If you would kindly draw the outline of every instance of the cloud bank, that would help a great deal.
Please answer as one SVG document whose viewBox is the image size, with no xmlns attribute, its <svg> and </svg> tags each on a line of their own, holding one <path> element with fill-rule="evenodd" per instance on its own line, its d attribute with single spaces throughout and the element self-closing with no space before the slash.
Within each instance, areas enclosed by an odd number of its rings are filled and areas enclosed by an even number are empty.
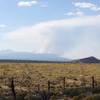
<svg viewBox="0 0 100 100">
<path fill-rule="evenodd" d="M 100 16 L 98 15 L 94 16 L 88 16 L 76 17 L 67 19 L 50 21 L 46 22 L 42 22 L 34 25 L 33 26 L 29 26 L 18 29 L 15 31 L 7 33 L 3 35 L 2 39 L 0 39 L 0 48 L 5 49 L 11 49 L 17 51 L 24 51 L 36 53 L 51 53 L 58 54 L 62 56 L 64 56 L 68 58 L 78 58 L 90 56 L 95 56 L 100 58 L 100 52 L 99 54 L 100 48 L 99 44 L 100 40 Z"/>
</svg>

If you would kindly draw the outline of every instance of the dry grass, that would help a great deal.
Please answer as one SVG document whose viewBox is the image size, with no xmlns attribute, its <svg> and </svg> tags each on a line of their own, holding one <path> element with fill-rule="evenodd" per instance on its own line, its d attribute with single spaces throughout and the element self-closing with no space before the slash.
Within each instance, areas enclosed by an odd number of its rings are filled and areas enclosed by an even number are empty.
<svg viewBox="0 0 100 100">
<path fill-rule="evenodd" d="M 99 84 L 100 82 L 100 64 L 55 64 L 39 63 L 28 64 L 24 64 L 12 63 L 14 64 L 9 63 L 5 64 L 1 63 L 0 66 L 0 87 L 6 89 L 7 89 L 7 86 L 9 86 L 9 79 L 12 77 L 16 78 L 15 79 L 15 84 L 17 89 L 21 89 L 26 90 L 31 88 L 32 90 L 37 87 L 35 86 L 38 84 L 40 84 L 42 88 L 45 88 L 48 80 L 52 81 L 56 81 L 59 83 L 61 83 L 57 81 L 61 77 L 65 77 L 67 78 L 66 83 L 67 86 L 80 85 L 81 85 L 82 81 L 86 81 L 89 84 L 91 84 L 91 76 L 95 76 Z M 75 80 L 77 81 L 74 81 Z"/>
</svg>

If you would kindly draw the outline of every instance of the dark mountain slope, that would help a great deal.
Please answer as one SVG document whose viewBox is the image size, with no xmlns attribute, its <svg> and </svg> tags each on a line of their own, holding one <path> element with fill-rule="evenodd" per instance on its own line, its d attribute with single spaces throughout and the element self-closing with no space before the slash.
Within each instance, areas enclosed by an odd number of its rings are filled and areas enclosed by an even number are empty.
<svg viewBox="0 0 100 100">
<path fill-rule="evenodd" d="M 95 57 L 91 56 L 92 57 L 82 58 L 84 59 L 73 60 L 72 63 L 100 63 L 100 60 Z"/>
</svg>

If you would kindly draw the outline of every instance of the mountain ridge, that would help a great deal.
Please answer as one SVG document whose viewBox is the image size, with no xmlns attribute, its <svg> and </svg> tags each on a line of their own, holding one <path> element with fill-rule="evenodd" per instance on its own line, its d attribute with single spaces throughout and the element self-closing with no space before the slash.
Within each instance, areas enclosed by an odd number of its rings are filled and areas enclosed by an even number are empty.
<svg viewBox="0 0 100 100">
<path fill-rule="evenodd" d="M 51 54 L 47 53 L 48 54 L 44 53 L 46 54 L 35 54 L 27 52 L 13 52 L 9 51 L 11 52 L 7 51 L 8 52 L 2 51 L 4 52 L 0 52 L 0 60 L 28 60 L 33 61 L 31 60 L 38 61 L 65 61 L 69 60 L 67 59 L 55 54 Z"/>
</svg>

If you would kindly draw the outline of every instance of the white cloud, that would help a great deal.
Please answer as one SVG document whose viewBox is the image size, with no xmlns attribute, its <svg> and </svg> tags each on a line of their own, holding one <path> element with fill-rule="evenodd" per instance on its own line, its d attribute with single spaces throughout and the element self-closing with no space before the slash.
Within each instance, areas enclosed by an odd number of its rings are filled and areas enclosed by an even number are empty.
<svg viewBox="0 0 100 100">
<path fill-rule="evenodd" d="M 19 1 L 17 5 L 20 7 L 30 7 L 38 3 L 38 1 L 36 0 L 29 1 L 25 1 L 21 0 L 23 1 Z"/>
<path fill-rule="evenodd" d="M 7 26 L 4 24 L 0 24 L 0 28 L 5 28 Z"/>
<path fill-rule="evenodd" d="M 87 2 L 75 2 L 72 4 L 76 7 L 82 8 L 89 9 L 96 11 L 100 11 L 100 7 L 99 7 L 95 4 Z"/>
<path fill-rule="evenodd" d="M 85 14 L 81 11 L 78 11 L 74 12 L 69 12 L 64 14 L 64 15 L 73 16 L 83 16 Z"/>
<path fill-rule="evenodd" d="M 10 49 L 20 51 L 32 51 L 35 53 L 54 53 L 71 58 L 82 57 L 90 55 L 96 56 L 100 58 L 100 52 L 99 54 L 100 48 L 100 38 L 99 40 L 100 34 L 100 16 L 98 15 L 96 16 L 86 16 L 71 18 L 67 19 L 50 21 L 46 22 L 42 22 L 38 24 L 32 26 L 24 27 L 15 31 L 4 34 L 3 38 L 0 41 L 0 48 L 6 49 Z"/>
</svg>

